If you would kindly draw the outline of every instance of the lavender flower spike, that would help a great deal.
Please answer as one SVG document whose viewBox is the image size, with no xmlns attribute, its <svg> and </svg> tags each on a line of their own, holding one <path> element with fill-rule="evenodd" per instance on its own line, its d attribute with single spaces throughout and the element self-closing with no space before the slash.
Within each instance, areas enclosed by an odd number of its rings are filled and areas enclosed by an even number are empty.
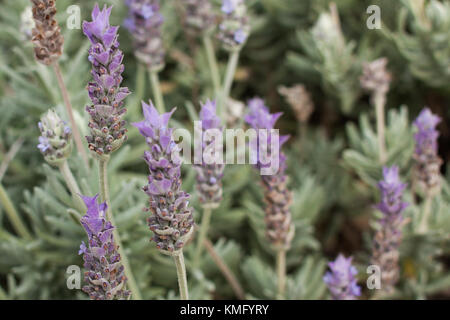
<svg viewBox="0 0 450 320">
<path fill-rule="evenodd" d="M 35 24 L 35 25 L 32 31 L 32 41 L 34 45 L 34 53 L 37 61 L 45 65 L 50 65 L 57 61 L 61 55 L 64 40 L 61 34 L 61 30 L 55 18 L 56 13 L 57 13 L 55 0 L 32 0 L 32 12 Z"/>
<path fill-rule="evenodd" d="M 194 166 L 197 172 L 197 190 L 203 207 L 216 208 L 218 207 L 222 198 L 222 184 L 223 172 L 225 167 L 223 163 L 218 163 L 213 159 L 207 159 L 207 163 L 203 158 L 203 164 Z M 222 136 L 223 130 L 220 119 L 216 113 L 216 103 L 209 100 L 202 106 L 200 114 L 202 125 L 202 140 L 203 142 L 202 147 L 204 151 L 213 147 L 214 143 L 215 134 L 211 135 L 208 134 L 208 130 L 214 130 Z"/>
<path fill-rule="evenodd" d="M 326 273 L 323 280 L 328 287 L 332 297 L 335 300 L 354 300 L 361 295 L 361 288 L 357 285 L 357 281 L 355 277 L 358 273 L 356 269 L 352 264 L 352 257 L 346 258 L 340 253 L 335 261 L 328 264 L 331 271 Z"/>
<path fill-rule="evenodd" d="M 245 43 L 250 33 L 250 27 L 247 12 L 247 8 L 245 4 L 245 0 L 223 0 L 221 10 L 223 15 L 222 22 L 219 27 L 219 38 L 222 42 L 225 49 L 232 51 L 240 50 Z"/>
<path fill-rule="evenodd" d="M 202 34 L 210 32 L 214 29 L 216 20 L 216 16 L 213 11 L 211 0 L 184 0 L 183 3 L 185 17 L 185 21 L 188 32 L 195 35 Z"/>
<path fill-rule="evenodd" d="M 163 43 L 161 33 L 161 29 L 164 19 L 160 12 L 160 4 L 159 0 L 126 0 L 125 2 L 129 9 L 129 14 L 124 23 L 125 26 L 132 35 L 135 51 L 135 57 L 146 65 L 149 70 L 158 71 L 162 69 L 164 65 L 164 61 L 165 51 L 163 47 Z"/>
<path fill-rule="evenodd" d="M 183 248 L 192 233 L 194 223 L 192 209 L 189 205 L 190 195 L 181 189 L 181 164 L 180 149 L 172 137 L 173 129 L 168 127 L 169 120 L 175 110 L 160 115 L 150 101 L 150 105 L 142 103 L 145 120 L 133 124 L 145 138 L 150 150 L 145 152 L 144 158 L 149 167 L 148 184 L 143 189 L 149 197 L 149 209 L 151 215 L 148 219 L 149 228 L 154 234 L 152 240 L 156 243 L 159 250 L 167 254 L 174 254 Z"/>
<path fill-rule="evenodd" d="M 91 43 L 91 47 L 89 51 L 89 60 L 92 64 L 92 73 L 93 81 L 89 83 L 87 88 L 93 105 L 85 107 L 90 116 L 90 135 L 86 137 L 89 144 L 89 149 L 100 156 L 107 155 L 119 148 L 126 139 L 126 135 L 125 121 L 121 120 L 127 109 L 122 108 L 124 99 L 130 94 L 128 88 L 120 86 L 123 79 L 121 74 L 125 70 L 122 63 L 123 57 L 123 52 L 119 50 L 118 33 L 118 27 L 114 26 L 110 26 L 109 19 L 112 7 L 105 7 L 100 11 L 97 3 L 93 9 L 91 22 L 83 21 L 83 32 L 89 39 Z"/>
<path fill-rule="evenodd" d="M 106 214 L 107 206 L 106 202 L 99 205 L 97 202 L 98 195 L 91 197 L 81 196 L 87 208 L 87 214 L 81 218 L 81 222 L 88 235 L 89 240 L 87 246 L 83 241 L 80 247 L 79 254 L 83 254 L 85 273 L 85 280 L 88 284 L 81 289 L 88 294 L 92 300 L 100 300 L 125 299 L 130 296 L 130 291 L 126 290 L 126 284 L 127 280 L 124 273 L 124 268 L 121 262 L 121 258 L 118 252 L 118 248 L 114 241 L 113 234 L 114 227 L 110 222 L 106 220 Z"/>
<path fill-rule="evenodd" d="M 399 276 L 399 267 L 398 263 L 399 257 L 399 248 L 402 236 L 403 217 L 402 212 L 409 205 L 402 200 L 406 185 L 400 181 L 399 174 L 399 170 L 397 166 L 383 168 L 383 173 L 384 179 L 378 183 L 381 194 L 381 202 L 375 206 L 384 214 L 380 221 L 381 227 L 376 233 L 374 239 L 372 257 L 372 264 L 379 266 L 381 270 L 382 289 L 385 293 L 389 294 L 393 292 L 394 286 L 398 280 Z"/>
<path fill-rule="evenodd" d="M 281 136 L 279 142 L 280 150 L 270 150 L 277 154 L 279 159 L 279 169 L 274 175 L 261 175 L 262 183 L 264 190 L 264 198 L 266 206 L 265 213 L 266 229 L 266 233 L 269 240 L 275 248 L 280 249 L 287 250 L 290 246 L 294 233 L 294 227 L 291 220 L 290 206 L 292 201 L 292 195 L 287 186 L 287 177 L 284 172 L 286 168 L 286 157 L 281 151 L 281 147 L 287 140 L 289 136 Z M 262 99 L 256 98 L 249 101 L 249 112 L 244 120 L 254 129 L 273 129 L 275 123 L 281 115 L 281 113 L 274 114 L 270 114 Z M 252 154 L 256 156 L 256 163 L 255 168 L 259 170 L 271 165 L 262 160 L 257 147 L 261 144 L 258 136 L 257 141 L 251 141 Z M 269 132 L 267 136 L 267 146 L 271 146 L 271 136 Z"/>
<path fill-rule="evenodd" d="M 62 163 L 69 157 L 72 150 L 72 145 L 71 140 L 72 136 L 72 132 L 70 128 L 57 114 L 52 108 L 45 115 L 41 117 L 41 121 L 37 124 L 42 135 L 39 138 L 39 143 L 37 146 L 47 162 L 53 165 L 57 165 Z"/>
<path fill-rule="evenodd" d="M 417 128 L 417 132 L 414 136 L 416 142 L 416 146 L 414 156 L 415 163 L 414 170 L 414 180 L 422 190 L 426 190 L 427 193 L 432 196 L 438 193 L 440 189 L 440 168 L 442 161 L 438 154 L 438 144 L 437 140 L 439 136 L 439 132 L 436 130 L 436 126 L 441 122 L 440 118 L 432 113 L 428 108 L 424 108 L 414 122 L 414 126 Z"/>
</svg>

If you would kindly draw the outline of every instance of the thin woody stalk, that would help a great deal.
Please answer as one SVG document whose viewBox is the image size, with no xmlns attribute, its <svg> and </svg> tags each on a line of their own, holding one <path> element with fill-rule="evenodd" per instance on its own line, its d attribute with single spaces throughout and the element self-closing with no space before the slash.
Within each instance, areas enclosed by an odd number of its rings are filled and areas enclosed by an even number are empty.
<svg viewBox="0 0 450 320">
<path fill-rule="evenodd" d="M 230 55 L 226 73 L 225 78 L 223 83 L 223 87 L 218 107 L 218 112 L 220 115 L 221 119 L 224 119 L 224 116 L 227 102 L 229 98 L 233 81 L 238 63 L 239 59 L 240 52 L 237 50 L 231 53 Z"/>
<path fill-rule="evenodd" d="M 384 93 L 376 93 L 374 99 L 375 106 L 376 110 L 377 130 L 377 134 L 379 154 L 379 160 L 381 164 L 385 164 L 387 160 L 387 156 L 385 140 L 385 117 L 384 113 L 385 105 L 386 98 Z"/>
<path fill-rule="evenodd" d="M 189 298 L 187 281 L 185 264 L 184 259 L 183 251 L 181 248 L 178 253 L 173 255 L 176 267 L 178 280 L 180 296 L 180 300 L 188 300 Z"/>
<path fill-rule="evenodd" d="M 87 153 L 82 142 L 81 135 L 79 130 L 76 124 L 75 119 L 73 113 L 73 109 L 69 97 L 58 62 L 53 63 L 53 68 L 55 72 L 57 80 L 64 102 L 69 119 L 73 134 L 73 136 L 78 151 L 81 156 L 86 167 L 89 168 L 89 165 Z"/>
<path fill-rule="evenodd" d="M 281 300 L 285 298 L 286 280 L 286 250 L 282 249 L 279 249 L 277 253 L 277 257 L 276 262 L 277 268 L 278 290 L 278 296 L 277 298 Z"/>
<path fill-rule="evenodd" d="M 428 228 L 428 223 L 429 217 L 431 213 L 431 208 L 432 204 L 433 196 L 429 194 L 427 194 L 423 208 L 422 215 L 418 229 L 418 233 L 425 234 Z"/>
<path fill-rule="evenodd" d="M 115 241 L 118 247 L 118 251 L 121 257 L 124 270 L 126 276 L 128 280 L 128 284 L 131 292 L 134 299 L 139 300 L 143 300 L 138 286 L 135 280 L 133 273 L 123 246 L 121 242 L 121 239 L 117 229 L 113 229 L 113 234 Z M 102 201 L 106 203 L 108 206 L 106 213 L 108 219 L 112 225 L 116 226 L 112 212 L 111 207 L 109 196 L 109 192 L 107 174 L 107 160 L 98 160 L 99 172 L 100 194 Z"/>
<path fill-rule="evenodd" d="M 65 181 L 67 186 L 69 189 L 77 207 L 81 212 L 84 211 L 85 207 L 84 203 L 82 201 L 79 196 L 81 192 L 77 183 L 68 164 L 67 160 L 65 160 L 59 165 L 58 166 L 61 173 Z"/>
<path fill-rule="evenodd" d="M 149 72 L 152 89 L 155 102 L 157 108 L 160 113 L 164 113 L 165 111 L 165 106 L 161 88 L 159 78 L 158 72 L 153 70 L 150 70 Z"/>
<path fill-rule="evenodd" d="M 211 77 L 213 82 L 215 95 L 217 98 L 217 96 L 220 92 L 220 75 L 216 57 L 213 44 L 212 45 L 211 37 L 208 35 L 204 35 L 203 38 L 203 42 L 207 55 L 209 65 L 211 72 Z"/>
<path fill-rule="evenodd" d="M 212 212 L 212 208 L 204 208 L 204 212 L 202 217 L 202 221 L 200 227 L 196 249 L 194 257 L 194 266 L 197 267 L 199 266 L 201 256 L 205 239 L 207 238 L 207 235 L 211 219 Z"/>
</svg>

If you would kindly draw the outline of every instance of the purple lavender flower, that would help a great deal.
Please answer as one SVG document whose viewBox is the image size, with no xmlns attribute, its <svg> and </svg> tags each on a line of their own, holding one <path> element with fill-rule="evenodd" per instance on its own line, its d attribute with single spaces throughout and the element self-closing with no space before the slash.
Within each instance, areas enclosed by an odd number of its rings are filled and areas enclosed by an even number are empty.
<svg viewBox="0 0 450 320">
<path fill-rule="evenodd" d="M 265 211 L 266 233 L 269 240 L 276 249 L 280 249 L 287 250 L 290 246 L 291 241 L 294 233 L 294 227 L 291 221 L 291 216 L 290 207 L 292 200 L 292 195 L 287 186 L 287 178 L 284 173 L 286 168 L 286 158 L 281 151 L 281 147 L 287 140 L 289 136 L 281 136 L 279 139 L 279 150 L 271 150 L 271 152 L 275 152 L 278 157 L 279 162 L 278 171 L 272 175 L 261 175 L 261 178 L 264 191 L 264 199 L 266 206 Z M 268 109 L 264 104 L 263 100 L 256 98 L 249 101 L 249 112 L 244 120 L 254 129 L 273 129 L 275 123 L 281 115 L 281 113 L 274 114 L 270 114 Z M 250 141 L 251 145 L 251 153 L 256 156 L 256 163 L 255 168 L 259 170 L 265 167 L 271 166 L 271 164 L 264 161 L 259 153 L 259 147 L 261 143 L 258 136 L 255 141 Z M 271 146 L 271 135 L 267 134 L 267 147 Z"/>
<path fill-rule="evenodd" d="M 399 178 L 399 168 L 396 166 L 390 168 L 384 167 L 383 170 L 383 175 L 384 179 L 379 182 L 378 186 L 381 193 L 381 201 L 376 207 L 388 217 L 398 215 L 409 205 L 402 201 L 403 192 L 407 185 L 401 182 Z"/>
<path fill-rule="evenodd" d="M 401 242 L 402 234 L 403 217 L 402 212 L 409 205 L 402 199 L 406 185 L 400 181 L 399 174 L 399 170 L 397 166 L 383 168 L 383 173 L 384 179 L 379 182 L 378 186 L 381 193 L 381 201 L 375 206 L 384 214 L 380 222 L 381 228 L 375 233 L 372 256 L 372 264 L 379 266 L 381 268 L 382 288 L 384 292 L 389 294 L 393 292 L 396 283 L 399 277 L 399 267 L 398 263 L 399 257 L 399 247 Z"/>
<path fill-rule="evenodd" d="M 88 89 L 89 95 L 93 104 L 86 107 L 86 111 L 90 114 L 90 120 L 89 125 L 91 135 L 86 137 L 89 144 L 89 149 L 95 152 L 99 155 L 108 154 L 119 148 L 126 139 L 126 135 L 125 121 L 121 120 L 127 109 L 122 108 L 124 99 L 130 94 L 128 88 L 120 86 L 123 79 L 121 74 L 125 70 L 122 62 L 123 58 L 123 54 L 119 47 L 117 26 L 110 26 L 109 19 L 112 7 L 107 8 L 105 5 L 101 11 L 96 3 L 92 13 L 92 22 L 83 22 L 83 32 L 88 37 L 92 44 L 89 53 L 89 60 L 92 64 L 92 73 L 93 81 L 88 84 Z"/>
<path fill-rule="evenodd" d="M 428 194 L 433 195 L 439 192 L 440 188 L 440 168 L 442 161 L 438 154 L 438 143 L 439 131 L 436 130 L 436 126 L 441 122 L 441 118 L 435 115 L 427 108 L 424 108 L 421 112 L 413 124 L 417 128 L 417 132 L 414 136 L 416 142 L 416 146 L 414 156 L 415 163 L 414 172 L 414 180 L 422 190 L 425 190 Z"/>
<path fill-rule="evenodd" d="M 165 52 L 161 35 L 161 29 L 164 19 L 160 12 L 160 7 L 159 0 L 125 0 L 129 10 L 129 14 L 124 23 L 125 26 L 133 36 L 133 40 L 135 51 L 135 55 L 140 61 L 146 65 L 148 69 L 157 71 L 163 68 Z"/>
<path fill-rule="evenodd" d="M 331 270 L 330 272 L 327 272 L 323 278 L 323 280 L 328 287 L 330 291 L 331 295 L 334 300 L 354 300 L 361 295 L 361 288 L 357 285 L 357 281 L 355 277 L 358 273 L 356 269 L 352 264 L 352 257 L 346 258 L 340 253 L 335 261 L 328 264 Z"/>
<path fill-rule="evenodd" d="M 218 38 L 222 41 L 224 48 L 231 51 L 238 50 L 245 44 L 250 32 L 250 28 L 246 5 L 244 0 L 223 0 L 221 10 L 223 14 L 222 21 L 219 27 L 219 33 Z"/>
<path fill-rule="evenodd" d="M 98 195 L 91 197 L 81 196 L 87 208 L 86 215 L 81 218 L 81 222 L 88 235 L 88 246 L 83 241 L 80 246 L 79 255 L 83 254 L 85 273 L 85 281 L 88 284 L 81 289 L 88 294 L 92 300 L 102 300 L 125 299 L 130 295 L 130 291 L 126 290 L 126 284 L 127 280 L 124 273 L 124 268 L 121 262 L 121 258 L 118 252 L 118 248 L 114 241 L 113 234 L 114 227 L 105 217 L 107 206 L 106 202 L 99 205 L 97 202 Z"/>
<path fill-rule="evenodd" d="M 204 158 L 203 160 L 203 164 L 194 166 L 197 172 L 197 190 L 199 194 L 200 201 L 204 207 L 217 208 L 222 198 L 222 184 L 223 172 L 225 167 L 224 164 L 216 162 L 214 158 L 207 161 L 206 163 Z M 220 119 L 216 113 L 216 103 L 209 100 L 204 104 L 203 104 L 200 112 L 200 116 L 202 123 L 202 139 L 203 143 L 202 145 L 203 151 L 210 148 L 214 145 L 214 135 L 209 135 L 207 130 L 215 130 L 222 138 L 223 130 Z"/>
<path fill-rule="evenodd" d="M 145 152 L 144 159 L 149 167 L 148 183 L 143 189 L 149 197 L 149 209 L 151 215 L 148 219 L 149 228 L 154 234 L 153 241 L 157 243 L 157 248 L 165 252 L 172 252 L 182 249 L 192 232 L 194 223 L 192 209 L 189 205 L 189 194 L 181 190 L 181 166 L 180 149 L 172 137 L 173 129 L 168 127 L 169 120 L 175 110 L 160 115 L 150 101 L 150 105 L 142 103 L 145 120 L 133 124 L 145 138 L 151 150 Z"/>
<path fill-rule="evenodd" d="M 183 0 L 184 14 L 187 31 L 195 35 L 200 35 L 206 33 L 211 32 L 215 26 L 216 20 L 216 16 L 213 11 L 213 7 L 210 0 Z"/>
<path fill-rule="evenodd" d="M 248 103 L 249 112 L 244 119 L 253 129 L 264 129 L 268 130 L 267 141 L 264 141 L 269 149 L 271 145 L 271 139 L 270 130 L 273 129 L 276 122 L 281 117 L 282 113 L 271 114 L 261 98 L 253 98 Z M 266 167 L 270 167 L 272 164 L 264 160 L 260 154 L 259 146 L 261 142 L 259 138 L 255 141 L 251 142 L 252 155 L 256 157 L 256 168 L 259 169 Z M 283 174 L 286 168 L 286 158 L 284 154 L 281 150 L 282 145 L 289 139 L 289 136 L 279 136 L 279 150 L 268 150 L 277 153 L 279 156 L 279 174 Z M 270 151 L 267 158 L 271 158 Z"/>
<path fill-rule="evenodd" d="M 41 121 L 37 124 L 41 133 L 37 147 L 45 158 L 46 161 L 53 165 L 57 165 L 63 162 L 69 157 L 72 150 L 72 142 L 71 144 L 72 133 L 70 127 L 59 117 L 55 111 L 51 109 L 46 114 L 41 117 Z"/>
</svg>

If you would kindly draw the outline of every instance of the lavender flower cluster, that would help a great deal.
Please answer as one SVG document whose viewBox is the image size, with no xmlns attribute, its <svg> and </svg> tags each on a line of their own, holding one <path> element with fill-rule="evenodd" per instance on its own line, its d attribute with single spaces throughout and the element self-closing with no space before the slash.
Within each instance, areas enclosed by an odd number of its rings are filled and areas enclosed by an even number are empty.
<svg viewBox="0 0 450 320">
<path fill-rule="evenodd" d="M 210 159 L 203 159 L 202 164 L 194 166 L 197 172 L 197 188 L 202 206 L 204 207 L 217 208 L 222 199 L 222 181 L 225 165 L 212 158 Z M 220 119 L 216 113 L 216 103 L 208 100 L 202 107 L 200 114 L 202 125 L 202 140 L 203 142 L 202 149 L 205 153 L 208 149 L 213 152 L 220 150 L 213 150 L 215 142 L 214 139 L 215 136 L 208 136 L 207 132 L 211 132 L 214 128 L 222 137 L 223 130 Z"/>
<path fill-rule="evenodd" d="M 32 41 L 35 45 L 34 50 L 36 60 L 45 65 L 50 65 L 59 59 L 62 53 L 63 39 L 59 25 L 55 19 L 56 11 L 56 0 L 32 0 L 32 12 L 35 25 L 32 31 Z"/>
<path fill-rule="evenodd" d="M 383 170 L 383 180 L 379 182 L 378 187 L 381 193 L 381 201 L 375 206 L 384 214 L 380 221 L 381 227 L 376 233 L 373 242 L 372 263 L 381 268 L 381 281 L 383 285 L 382 290 L 387 293 L 392 293 L 395 285 L 399 277 L 399 248 L 402 237 L 402 228 L 404 219 L 402 213 L 408 205 L 403 199 L 403 193 L 407 185 L 401 182 L 399 176 L 399 168 L 396 166 L 388 168 L 386 166 Z"/>
<path fill-rule="evenodd" d="M 163 43 L 161 35 L 161 29 L 164 19 L 160 12 L 159 0 L 127 0 L 125 2 L 129 9 L 129 17 L 124 21 L 125 26 L 132 35 L 135 51 L 136 58 L 146 65 L 148 69 L 157 71 L 163 68 L 164 64 L 165 51 L 163 47 Z"/>
<path fill-rule="evenodd" d="M 250 29 L 249 21 L 247 13 L 247 8 L 244 0 L 223 0 L 221 10 L 223 14 L 222 22 L 219 26 L 219 33 L 218 37 L 221 41 L 225 49 L 232 51 L 239 50 L 245 43 L 249 35 Z"/>
<path fill-rule="evenodd" d="M 213 10 L 213 7 L 210 0 L 184 0 L 183 3 L 184 8 L 185 22 L 189 32 L 195 35 L 201 35 L 210 32 L 214 29 L 216 21 L 216 16 Z"/>
<path fill-rule="evenodd" d="M 41 133 L 39 140 L 38 148 L 49 164 L 57 165 L 68 158 L 72 150 L 72 142 L 71 144 L 72 133 L 71 128 L 59 117 L 55 111 L 51 109 L 43 116 L 38 124 L 39 129 Z"/>
<path fill-rule="evenodd" d="M 89 149 L 101 156 L 108 155 L 119 148 L 126 139 L 126 134 L 125 121 L 122 119 L 127 110 L 123 106 L 123 101 L 131 92 L 125 87 L 121 87 L 124 65 L 122 64 L 123 54 L 119 48 L 118 35 L 118 27 L 110 25 L 109 20 L 112 7 L 105 7 L 101 11 L 96 4 L 92 13 L 92 22 L 83 22 L 83 32 L 89 39 L 91 43 L 89 51 L 89 60 L 92 64 L 92 73 L 93 81 L 88 84 L 88 90 L 92 105 L 87 106 L 86 110 L 90 117 L 89 127 L 91 131 L 89 136 L 86 137 L 89 144 Z"/>
<path fill-rule="evenodd" d="M 150 150 L 145 152 L 144 159 L 148 165 L 150 173 L 148 177 L 148 183 L 143 189 L 149 197 L 149 209 L 151 215 L 148 219 L 149 228 L 154 234 L 153 240 L 161 251 L 170 253 L 182 249 L 192 232 L 194 223 L 192 209 L 189 204 L 190 195 L 181 189 L 181 166 L 180 149 L 172 137 L 173 129 L 168 127 L 169 121 L 175 109 L 170 112 L 160 115 L 151 102 L 148 104 L 142 103 L 145 120 L 133 124 L 145 138 Z"/>
<path fill-rule="evenodd" d="M 427 194 L 434 195 L 440 191 L 440 168 L 442 161 L 438 154 L 438 141 L 439 133 L 436 129 L 436 126 L 442 121 L 439 117 L 435 115 L 427 108 L 424 108 L 414 122 L 414 126 L 418 129 L 414 136 L 416 143 L 414 158 L 415 162 L 414 173 L 414 182 L 418 184 L 421 189 L 426 191 Z"/>
<path fill-rule="evenodd" d="M 83 241 L 80 247 L 79 254 L 83 254 L 84 266 L 86 270 L 84 279 L 87 284 L 81 289 L 89 295 L 92 300 L 100 300 L 125 299 L 130 296 L 130 292 L 126 288 L 126 278 L 117 245 L 115 244 L 113 234 L 114 227 L 106 218 L 107 203 L 103 203 L 99 205 L 97 202 L 98 194 L 94 197 L 81 196 L 87 208 L 86 215 L 82 217 L 81 223 L 87 233 L 89 240 L 87 246 Z"/>
<path fill-rule="evenodd" d="M 335 261 L 329 263 L 330 271 L 325 274 L 323 280 L 328 287 L 331 295 L 334 300 L 354 300 L 361 295 L 361 287 L 357 285 L 357 281 L 355 277 L 358 272 L 352 264 L 352 257 L 346 258 L 341 253 Z"/>
<path fill-rule="evenodd" d="M 281 146 L 288 140 L 289 136 L 279 136 L 279 143 L 280 150 L 270 150 L 279 155 L 279 159 L 278 172 L 272 175 L 262 175 L 261 178 L 264 191 L 264 199 L 266 206 L 265 212 L 266 232 L 268 238 L 274 247 L 278 248 L 289 249 L 294 230 L 291 220 L 290 206 L 292 201 L 292 195 L 287 186 L 287 176 L 285 175 L 286 165 L 286 157 L 281 151 Z M 254 129 L 273 129 L 276 122 L 283 113 L 271 114 L 261 98 L 254 98 L 248 102 L 249 113 L 245 117 L 245 121 Z M 259 145 L 264 141 L 260 141 L 258 136 L 255 141 L 251 141 L 252 153 L 256 155 L 256 163 L 255 168 L 260 170 L 265 167 L 270 167 L 271 164 L 263 160 L 261 155 Z M 271 145 L 271 136 L 269 133 L 265 142 L 267 146 Z"/>
</svg>

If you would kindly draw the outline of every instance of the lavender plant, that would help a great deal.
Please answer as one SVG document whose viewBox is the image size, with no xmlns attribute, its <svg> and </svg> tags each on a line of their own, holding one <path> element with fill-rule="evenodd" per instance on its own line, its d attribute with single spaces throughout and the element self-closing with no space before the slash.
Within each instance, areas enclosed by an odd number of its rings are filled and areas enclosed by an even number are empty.
<svg viewBox="0 0 450 320">
<path fill-rule="evenodd" d="M 81 289 L 88 294 L 91 300 L 101 300 L 126 299 L 130 296 L 131 292 L 126 289 L 127 279 L 124 272 L 124 267 L 121 262 L 121 256 L 118 251 L 118 247 L 114 240 L 113 230 L 116 228 L 106 219 L 107 203 L 97 204 L 98 195 L 91 197 L 81 196 L 87 208 L 86 215 L 82 217 L 81 222 L 89 237 L 88 246 L 83 241 L 80 246 L 79 255 L 83 254 L 84 266 L 86 270 L 84 279 L 87 284 Z"/>
<path fill-rule="evenodd" d="M 354 300 L 361 295 L 361 288 L 357 285 L 357 281 L 356 276 L 358 272 L 352 264 L 352 257 L 346 258 L 341 254 L 339 254 L 335 261 L 329 263 L 330 271 L 325 274 L 323 280 L 327 285 L 329 289 L 331 295 L 334 300 Z"/>
<path fill-rule="evenodd" d="M 441 180 L 440 168 L 442 161 L 438 154 L 438 141 L 439 133 L 435 127 L 442 121 L 439 117 L 435 115 L 427 108 L 424 108 L 414 122 L 417 131 L 414 136 L 416 144 L 415 151 L 413 156 L 415 163 L 413 170 L 413 182 L 421 191 L 425 193 L 425 202 L 422 219 L 418 230 L 424 234 L 427 230 L 428 221 L 431 209 L 431 200 L 440 192 Z"/>
<path fill-rule="evenodd" d="M 118 27 L 110 25 L 109 20 L 112 7 L 104 6 L 101 11 L 96 3 L 92 13 L 92 22 L 83 21 L 83 31 L 90 41 L 91 45 L 88 58 L 92 65 L 91 73 L 93 80 L 87 87 L 92 104 L 86 107 L 86 111 L 90 116 L 89 128 L 91 135 L 86 137 L 90 150 L 94 152 L 98 160 L 100 194 L 102 199 L 106 203 L 110 203 L 108 185 L 107 165 L 111 153 L 117 150 L 127 138 L 126 134 L 125 121 L 121 119 L 126 112 L 123 101 L 130 93 L 129 89 L 121 86 L 123 79 L 121 75 L 124 70 L 123 59 L 123 52 L 119 49 L 118 34 Z M 130 289 L 136 299 L 142 299 L 126 255 L 122 247 L 119 233 L 114 228 L 113 232 L 115 240 L 118 245 L 118 249 L 123 261 L 125 272 L 130 284 Z M 114 217 L 110 210 L 106 210 L 108 221 L 114 226 Z"/>
<path fill-rule="evenodd" d="M 212 101 L 208 100 L 202 107 L 200 114 L 202 129 L 201 135 L 202 139 L 202 143 L 201 147 L 204 154 L 201 165 L 196 165 L 195 168 L 197 173 L 196 180 L 197 191 L 199 195 L 201 205 L 204 211 L 203 213 L 201 226 L 198 239 L 196 255 L 193 261 L 198 264 L 203 247 L 203 243 L 206 239 L 211 217 L 212 211 L 218 207 L 222 199 L 222 181 L 225 165 L 215 158 L 209 153 L 220 154 L 220 150 L 216 150 L 215 145 L 218 136 L 223 137 L 223 128 L 220 119 L 216 113 L 216 104 Z"/>
<path fill-rule="evenodd" d="M 250 32 L 249 18 L 247 12 L 247 8 L 244 0 L 223 0 L 221 8 L 222 14 L 222 22 L 219 26 L 219 32 L 218 37 L 225 49 L 230 52 L 226 73 L 221 93 L 219 99 L 218 109 L 222 119 L 224 118 L 225 107 L 228 102 L 233 80 L 239 59 L 240 51 L 248 39 Z"/>
<path fill-rule="evenodd" d="M 88 84 L 88 91 L 92 104 L 86 107 L 86 111 L 90 117 L 89 127 L 90 129 L 90 135 L 86 137 L 89 145 L 89 149 L 97 154 L 102 159 L 108 158 L 110 154 L 119 148 L 127 138 L 126 133 L 125 122 L 122 118 L 126 112 L 123 101 L 131 92 L 125 87 L 121 87 L 124 65 L 122 64 L 123 54 L 119 48 L 118 35 L 118 27 L 111 26 L 109 22 L 112 7 L 107 8 L 106 6 L 100 11 L 97 4 L 92 11 L 92 22 L 83 22 L 83 32 L 91 42 L 91 46 L 89 50 L 89 60 L 92 65 L 92 69 L 91 74 L 94 80 Z"/>
<path fill-rule="evenodd" d="M 149 168 L 148 184 L 143 189 L 149 198 L 149 206 L 147 210 L 152 214 L 148 219 L 149 228 L 154 234 L 152 239 L 156 244 L 157 248 L 164 254 L 173 256 L 177 269 L 181 300 L 188 300 L 188 291 L 184 261 L 183 248 L 190 239 L 194 229 L 194 223 L 192 209 L 189 204 L 190 195 L 181 189 L 181 164 L 180 149 L 171 136 L 174 129 L 168 128 L 169 120 L 175 110 L 160 115 L 151 102 L 148 104 L 142 103 L 145 121 L 133 124 L 145 138 L 150 150 L 145 152 L 144 159 Z"/>
<path fill-rule="evenodd" d="M 65 180 L 68 187 L 76 204 L 78 209 L 84 210 L 84 205 L 80 201 L 79 197 L 80 191 L 78 184 L 73 175 L 67 160 L 72 152 L 72 129 L 59 117 L 55 111 L 51 109 L 43 116 L 38 124 L 39 129 L 41 133 L 39 137 L 39 143 L 37 146 L 47 162 L 52 165 L 58 167 Z"/>
<path fill-rule="evenodd" d="M 220 90 L 220 76 L 215 51 L 211 37 L 216 25 L 217 16 L 214 12 L 212 4 L 210 0 L 186 0 L 182 2 L 184 13 L 184 18 L 187 29 L 188 32 L 193 35 L 202 37 L 203 42 L 207 56 L 209 66 L 211 70 L 211 79 L 212 79 L 216 96 Z"/>
<path fill-rule="evenodd" d="M 381 193 L 381 200 L 376 206 L 382 213 L 383 215 L 380 221 L 381 228 L 375 233 L 373 244 L 372 259 L 372 263 L 381 269 L 382 294 L 393 294 L 395 285 L 399 278 L 399 247 L 402 237 L 402 227 L 405 222 L 402 212 L 409 205 L 403 199 L 403 193 L 407 185 L 401 182 L 399 175 L 399 169 L 396 165 L 389 168 L 385 167 L 383 170 L 383 180 L 379 182 L 378 187 Z"/>
<path fill-rule="evenodd" d="M 389 90 L 391 79 L 391 74 L 386 70 L 387 60 L 386 58 L 381 58 L 369 63 L 365 63 L 363 66 L 363 73 L 360 78 L 360 82 L 363 89 L 371 92 L 372 96 L 372 102 L 376 109 L 377 131 L 379 154 L 379 160 L 381 164 L 384 164 L 387 160 L 385 129 L 385 117 L 384 115 L 385 111 L 386 97 Z"/>
<path fill-rule="evenodd" d="M 124 21 L 125 26 L 133 36 L 134 52 L 137 59 L 144 64 L 149 72 L 155 101 L 158 109 L 161 113 L 165 110 L 163 97 L 162 97 L 158 74 L 164 67 L 164 63 L 165 52 L 161 32 L 161 27 L 164 20 L 160 10 L 159 0 L 128 0 L 125 2 L 128 7 L 128 18 Z"/>
<path fill-rule="evenodd" d="M 58 60 L 62 53 L 62 49 L 64 40 L 61 34 L 60 27 L 55 19 L 56 9 L 56 0 L 32 0 L 33 8 L 32 6 L 33 17 L 35 25 L 32 31 L 32 41 L 34 45 L 34 51 L 36 60 L 45 65 L 52 65 L 56 75 L 70 121 L 78 151 L 82 157 L 87 167 L 88 165 L 88 158 L 82 143 L 80 134 L 75 122 L 71 103 L 58 62 Z"/>
<path fill-rule="evenodd" d="M 294 234 L 294 227 L 291 222 L 291 216 L 290 207 L 292 199 L 292 195 L 287 186 L 287 177 L 284 173 L 286 169 L 286 157 L 281 151 L 281 146 L 288 140 L 289 136 L 281 136 L 279 139 L 280 150 L 270 150 L 279 158 L 278 171 L 272 175 L 261 175 L 262 186 L 264 190 L 264 199 L 266 207 L 266 218 L 265 216 L 267 238 L 277 253 L 277 261 L 279 288 L 278 292 L 280 297 L 284 297 L 285 285 L 285 275 L 286 271 L 285 260 L 286 252 L 289 248 Z M 253 98 L 248 105 L 249 111 L 244 120 L 254 129 L 273 129 L 275 123 L 282 113 L 270 114 L 268 109 L 263 100 L 259 98 Z M 260 170 L 271 165 L 262 159 L 259 148 L 261 143 L 259 135 L 256 141 L 251 142 L 252 152 L 257 155 L 255 168 Z M 268 134 L 265 141 L 267 146 L 271 144 L 271 135 Z"/>
</svg>

